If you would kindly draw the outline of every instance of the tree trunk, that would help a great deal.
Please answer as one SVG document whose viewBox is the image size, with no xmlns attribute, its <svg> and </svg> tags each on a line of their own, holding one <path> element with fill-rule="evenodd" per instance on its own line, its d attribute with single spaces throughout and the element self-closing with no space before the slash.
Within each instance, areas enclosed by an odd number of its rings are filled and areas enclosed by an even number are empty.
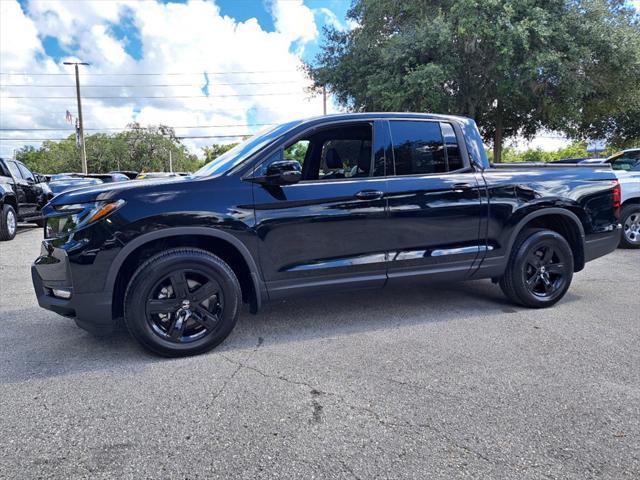
<svg viewBox="0 0 640 480">
<path fill-rule="evenodd" d="M 494 138 L 493 153 L 493 159 L 494 163 L 500 163 L 502 159 L 501 157 L 502 153 L 503 132 L 502 115 L 500 111 L 498 111 L 496 117 L 496 121 Z"/>
</svg>

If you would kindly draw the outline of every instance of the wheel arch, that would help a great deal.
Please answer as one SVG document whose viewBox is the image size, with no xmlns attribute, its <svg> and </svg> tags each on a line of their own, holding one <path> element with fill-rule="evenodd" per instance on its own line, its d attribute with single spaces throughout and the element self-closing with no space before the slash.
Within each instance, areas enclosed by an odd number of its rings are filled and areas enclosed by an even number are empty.
<svg viewBox="0 0 640 480">
<path fill-rule="evenodd" d="M 246 246 L 234 236 L 227 232 L 203 227 L 174 227 L 144 234 L 129 242 L 118 254 L 112 263 L 107 276 L 105 290 L 111 293 L 112 299 L 112 318 L 122 317 L 124 297 L 128 278 L 139 265 L 153 254 L 168 248 L 183 247 L 195 247 L 204 249 L 222 258 L 234 271 L 241 285 L 243 300 L 250 304 L 250 308 L 253 314 L 258 311 L 266 294 L 266 290 L 260 276 L 257 264 Z"/>
<path fill-rule="evenodd" d="M 571 247 L 574 258 L 574 271 L 579 272 L 584 268 L 585 262 L 585 252 L 584 248 L 585 240 L 585 232 L 582 223 L 577 215 L 569 210 L 561 208 L 546 208 L 528 214 L 515 226 L 509 240 L 507 252 L 511 253 L 518 235 L 526 228 L 530 228 L 534 227 L 545 228 L 555 231 L 563 236 L 567 241 Z"/>
<path fill-rule="evenodd" d="M 17 199 L 15 195 L 9 194 L 5 194 L 0 197 L 0 207 L 1 207 L 5 204 L 12 206 L 18 215 Z"/>
<path fill-rule="evenodd" d="M 622 203 L 621 207 L 623 208 L 628 205 L 634 204 L 635 205 L 640 205 L 640 197 L 631 197 L 633 198 L 629 198 Z"/>
</svg>

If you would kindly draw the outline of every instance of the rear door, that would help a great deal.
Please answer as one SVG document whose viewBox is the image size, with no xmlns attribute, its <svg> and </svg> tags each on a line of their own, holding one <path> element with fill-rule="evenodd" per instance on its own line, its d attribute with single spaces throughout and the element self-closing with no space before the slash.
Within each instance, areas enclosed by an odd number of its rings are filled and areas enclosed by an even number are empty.
<svg viewBox="0 0 640 480">
<path fill-rule="evenodd" d="M 35 202 L 32 198 L 29 182 L 25 179 L 18 165 L 18 163 L 12 160 L 9 160 L 5 162 L 15 182 L 16 194 L 18 206 L 18 215 L 22 217 L 31 215 L 35 209 Z"/>
<path fill-rule="evenodd" d="M 261 267 L 271 297 L 277 297 L 305 290 L 311 292 L 340 291 L 341 286 L 360 287 L 382 287 L 386 280 L 386 253 L 390 231 L 386 229 L 386 180 L 384 176 L 385 150 L 389 144 L 388 131 L 373 122 L 342 122 L 320 127 L 300 135 L 282 146 L 257 167 L 256 175 L 272 162 L 280 159 L 297 160 L 302 164 L 303 179 L 297 184 L 280 186 L 254 185 L 255 212 Z"/>
<path fill-rule="evenodd" d="M 483 200 L 484 190 L 480 178 L 471 166 L 463 141 L 462 133 L 455 123 L 413 119 L 409 120 L 390 120 L 388 124 L 392 143 L 392 164 L 388 169 L 388 197 L 389 227 L 393 232 L 394 243 L 389 255 L 388 274 L 390 284 L 401 279 L 421 276 L 447 280 L 457 280 L 465 278 L 486 249 L 485 241 L 481 238 L 480 231 L 486 218 L 486 204 Z"/>
<path fill-rule="evenodd" d="M 23 163 L 16 161 L 16 163 L 24 181 L 23 186 L 25 193 L 26 203 L 28 206 L 28 211 L 22 212 L 22 215 L 34 215 L 37 210 L 39 198 L 42 193 L 42 188 L 37 183 L 34 175 Z"/>
</svg>

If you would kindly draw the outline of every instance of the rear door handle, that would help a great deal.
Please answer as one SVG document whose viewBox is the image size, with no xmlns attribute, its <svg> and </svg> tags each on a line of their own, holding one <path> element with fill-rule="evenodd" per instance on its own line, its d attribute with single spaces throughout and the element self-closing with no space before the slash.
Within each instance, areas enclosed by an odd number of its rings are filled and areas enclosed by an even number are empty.
<svg viewBox="0 0 640 480">
<path fill-rule="evenodd" d="M 470 184 L 466 183 L 457 183 L 452 186 L 452 190 L 455 192 L 459 193 L 470 190 L 474 187 Z"/>
<path fill-rule="evenodd" d="M 383 197 L 383 193 L 382 191 L 370 190 L 364 190 L 355 194 L 355 197 L 361 200 L 374 200 L 379 199 Z"/>
</svg>

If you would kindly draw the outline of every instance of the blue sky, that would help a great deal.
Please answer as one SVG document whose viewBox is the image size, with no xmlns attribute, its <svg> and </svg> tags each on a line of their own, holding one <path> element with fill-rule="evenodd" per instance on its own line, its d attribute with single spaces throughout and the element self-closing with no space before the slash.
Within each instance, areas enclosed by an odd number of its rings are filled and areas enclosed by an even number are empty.
<svg viewBox="0 0 640 480">
<path fill-rule="evenodd" d="M 0 58 L 2 65 L 0 79 L 0 126 L 4 129 L 1 137 L 17 139 L 0 143 L 0 155 L 5 155 L 20 145 L 19 138 L 66 138 L 74 129 L 65 120 L 66 110 L 76 117 L 72 70 L 61 62 L 82 60 L 92 64 L 81 69 L 81 78 L 85 127 L 89 131 L 123 128 L 134 120 L 146 125 L 162 123 L 174 127 L 193 151 L 215 142 L 233 141 L 241 134 L 253 133 L 266 125 L 322 113 L 322 98 L 309 92 L 310 82 L 301 70 L 303 62 L 311 62 L 319 50 L 323 28 L 328 25 L 343 29 L 349 28 L 346 16 L 351 0 L 0 0 Z M 38 145 L 36 140 L 25 140 L 30 144 Z"/>
<path fill-rule="evenodd" d="M 245 22 L 251 19 L 256 19 L 263 31 L 270 32 L 275 32 L 276 28 L 268 0 L 215 0 L 215 4 L 219 7 L 221 14 L 232 18 L 239 22 Z M 132 9 L 124 8 L 119 21 L 110 25 L 110 31 L 113 36 L 125 42 L 125 49 L 129 55 L 138 60 L 142 58 L 142 45 Z M 320 32 L 326 26 L 331 24 L 326 13 L 328 11 L 332 12 L 337 20 L 344 24 L 351 0 L 305 0 L 304 4 L 308 6 L 313 10 L 316 23 Z M 46 55 L 58 61 L 71 54 L 77 50 L 77 45 L 70 45 L 62 46 L 56 37 L 40 35 Z M 304 61 L 311 62 L 319 50 L 319 39 L 308 43 L 301 57 Z M 24 13 L 29 15 L 29 3 L 38 3 L 27 0 L 18 0 Z M 189 0 L 158 0 L 158 3 L 169 4 L 187 4 Z"/>
</svg>

